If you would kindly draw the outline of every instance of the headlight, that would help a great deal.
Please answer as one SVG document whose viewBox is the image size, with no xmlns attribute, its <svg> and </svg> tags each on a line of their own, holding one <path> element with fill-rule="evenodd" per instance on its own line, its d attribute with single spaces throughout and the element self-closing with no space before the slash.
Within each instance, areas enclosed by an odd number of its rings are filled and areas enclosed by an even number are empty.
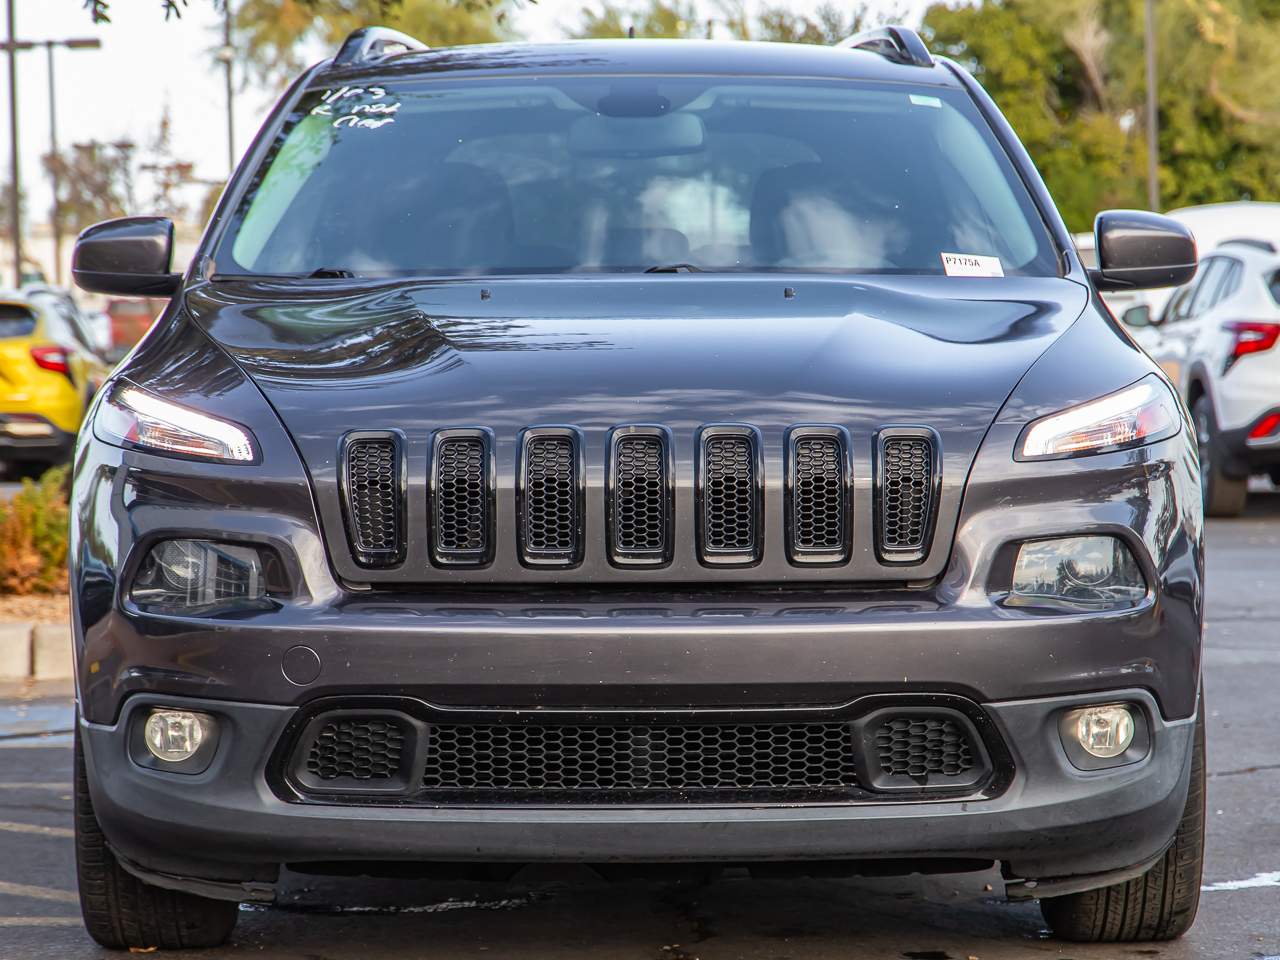
<svg viewBox="0 0 1280 960">
<path fill-rule="evenodd" d="M 1138 446 L 1173 436 L 1179 431 L 1181 422 L 1176 401 L 1164 382 L 1153 374 L 1125 389 L 1032 422 L 1025 430 L 1016 456 L 1018 460 L 1050 459 L 1109 452 Z"/>
<path fill-rule="evenodd" d="M 135 446 L 158 452 L 207 459 L 248 463 L 257 459 L 252 434 L 244 427 L 162 398 L 127 381 L 120 381 L 99 406 L 94 423 L 95 431 L 101 440 L 119 445 Z"/>
<path fill-rule="evenodd" d="M 1147 594 L 1147 583 L 1131 551 L 1121 539 L 1109 536 L 1084 536 L 1025 542 L 1019 547 L 1009 595 L 1004 602 L 1008 606 L 1051 607 L 1067 609 L 1113 609 L 1130 607 L 1141 601 Z"/>
<path fill-rule="evenodd" d="M 140 607 L 166 613 L 199 614 L 271 608 L 269 597 L 287 592 L 279 561 L 274 551 L 251 546 L 200 540 L 166 540 L 152 547 L 140 566 L 130 588 L 130 599 Z"/>
</svg>

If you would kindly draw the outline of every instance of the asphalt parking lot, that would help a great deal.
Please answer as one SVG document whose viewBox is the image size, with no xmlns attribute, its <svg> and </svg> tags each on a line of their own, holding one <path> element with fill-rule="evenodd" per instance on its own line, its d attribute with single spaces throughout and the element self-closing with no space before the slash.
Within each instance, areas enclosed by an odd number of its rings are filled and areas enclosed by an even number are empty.
<svg viewBox="0 0 1280 960">
<path fill-rule="evenodd" d="M 729 877 L 705 885 L 665 882 L 608 884 L 588 874 L 527 874 L 509 885 L 289 878 L 280 907 L 244 911 L 232 944 L 198 956 L 317 960 L 401 958 L 567 960 L 822 960 L 902 957 L 911 960 L 995 960 L 1033 957 L 1114 960 L 1122 957 L 1280 959 L 1280 593 L 1280 492 L 1255 496 L 1244 519 L 1210 523 L 1206 684 L 1209 713 L 1209 856 L 1199 921 L 1189 936 L 1173 944 L 1085 947 L 1049 940 L 1036 906 L 1002 904 L 989 888 L 999 882 L 994 873 L 935 878 L 911 877 L 890 880 L 768 881 Z M 0 959 L 110 957 L 91 944 L 80 926 L 72 861 L 70 781 L 70 702 L 64 696 L 0 700 Z"/>
</svg>

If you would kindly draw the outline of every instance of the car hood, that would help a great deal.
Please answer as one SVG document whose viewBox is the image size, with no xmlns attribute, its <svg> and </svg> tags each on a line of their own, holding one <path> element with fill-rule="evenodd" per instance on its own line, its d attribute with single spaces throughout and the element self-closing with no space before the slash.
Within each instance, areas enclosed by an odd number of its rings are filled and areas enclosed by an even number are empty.
<svg viewBox="0 0 1280 960">
<path fill-rule="evenodd" d="M 417 437 L 445 427 L 490 427 L 500 449 L 530 424 L 568 424 L 582 429 L 588 451 L 603 450 L 605 431 L 618 424 L 663 423 L 679 438 L 710 422 L 743 422 L 760 428 L 768 459 L 787 425 L 830 422 L 849 428 L 857 459 L 883 424 L 931 426 L 941 437 L 944 477 L 962 482 L 989 425 L 1026 369 L 1085 309 L 1088 291 L 1076 282 L 1055 278 L 843 278 L 678 275 L 367 283 L 217 281 L 192 288 L 185 301 L 192 318 L 253 377 L 291 433 L 317 484 L 334 475 L 341 436 L 348 431 L 393 428 Z"/>
</svg>

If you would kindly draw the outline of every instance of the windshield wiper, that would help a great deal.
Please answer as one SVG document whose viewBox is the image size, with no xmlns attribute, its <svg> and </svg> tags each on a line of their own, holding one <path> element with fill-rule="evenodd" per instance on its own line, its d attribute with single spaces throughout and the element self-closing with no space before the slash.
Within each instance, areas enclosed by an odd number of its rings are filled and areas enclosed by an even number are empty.
<svg viewBox="0 0 1280 960">
<path fill-rule="evenodd" d="M 355 272 L 342 268 L 333 268 L 323 267 L 315 270 L 308 275 L 308 279 L 351 279 L 356 277 Z"/>
<path fill-rule="evenodd" d="M 678 263 L 652 266 L 642 271 L 647 274 L 654 273 L 663 273 L 704 272 L 702 268 L 690 263 L 684 262 Z"/>
</svg>

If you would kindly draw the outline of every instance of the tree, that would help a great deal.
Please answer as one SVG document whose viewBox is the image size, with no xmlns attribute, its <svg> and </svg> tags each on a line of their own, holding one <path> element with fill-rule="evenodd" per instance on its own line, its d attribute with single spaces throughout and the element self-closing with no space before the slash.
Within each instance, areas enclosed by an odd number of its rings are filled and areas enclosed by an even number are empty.
<svg viewBox="0 0 1280 960">
<path fill-rule="evenodd" d="M 55 156 L 47 154 L 43 159 L 45 169 L 58 172 L 60 225 L 64 232 L 75 233 L 101 220 L 122 216 L 134 208 L 133 187 L 133 160 L 135 145 L 127 141 L 111 143 L 91 141 L 77 144 Z"/>
<path fill-rule="evenodd" d="M 494 7 L 452 0 L 323 0 L 242 0 L 235 12 L 234 25 L 249 67 L 263 80 L 280 83 L 296 75 L 304 65 L 298 46 L 307 39 L 317 39 L 329 47 L 336 47 L 352 30 L 375 22 L 405 32 L 434 47 L 494 41 L 503 37 L 502 13 Z"/>
<path fill-rule="evenodd" d="M 182 198 L 183 189 L 194 182 L 194 163 L 174 157 L 171 141 L 171 120 L 170 111 L 167 104 L 163 110 L 156 134 L 148 145 L 147 155 L 139 165 L 138 170 L 149 175 L 152 187 L 150 198 L 145 206 L 150 214 L 177 220 L 185 219 L 189 211 L 189 206 Z"/>
<path fill-rule="evenodd" d="M 619 6 L 608 0 L 599 6 L 583 9 L 581 23 L 573 35 L 586 38 L 626 37 L 632 27 L 636 37 L 684 38 L 726 35 L 735 39 L 795 42 L 829 45 L 877 23 L 898 21 L 902 16 L 889 9 L 874 15 L 866 2 L 844 5 L 824 4 L 811 15 L 795 13 L 785 5 L 765 7 L 752 16 L 740 2 L 725 0 L 706 9 L 699 8 L 690 0 L 649 0 L 648 6 Z"/>
</svg>

